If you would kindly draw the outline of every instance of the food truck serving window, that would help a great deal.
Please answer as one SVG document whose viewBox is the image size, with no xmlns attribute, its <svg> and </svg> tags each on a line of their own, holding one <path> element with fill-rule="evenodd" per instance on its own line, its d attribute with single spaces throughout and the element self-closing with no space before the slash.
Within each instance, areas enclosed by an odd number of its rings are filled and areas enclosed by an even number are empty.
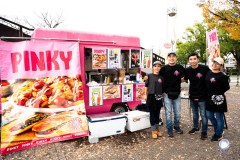
<svg viewBox="0 0 240 160">
<path fill-rule="evenodd" d="M 97 48 L 85 48 L 84 52 L 85 54 L 85 64 L 86 82 L 92 82 L 94 81 L 101 84 L 110 81 L 110 83 L 123 83 L 126 74 L 127 79 L 131 81 L 137 80 L 136 79 L 136 74 L 138 73 L 140 65 L 140 50 L 134 49 L 136 50 L 122 50 L 119 48 L 99 48 L 95 47 Z"/>
</svg>

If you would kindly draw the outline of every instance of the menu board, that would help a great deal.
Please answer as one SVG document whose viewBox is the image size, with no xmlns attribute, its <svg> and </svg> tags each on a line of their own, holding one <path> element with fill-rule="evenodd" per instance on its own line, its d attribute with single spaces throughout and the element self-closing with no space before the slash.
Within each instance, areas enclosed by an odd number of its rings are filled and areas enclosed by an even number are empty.
<svg viewBox="0 0 240 160">
<path fill-rule="evenodd" d="M 121 68 L 120 64 L 120 60 L 121 50 L 119 48 L 116 48 L 112 49 L 108 49 L 108 67 L 109 69 L 116 68 Z"/>
<path fill-rule="evenodd" d="M 122 85 L 122 102 L 134 101 L 133 100 L 133 84 L 125 84 L 127 85 Z"/>
<path fill-rule="evenodd" d="M 102 86 L 97 86 L 93 87 L 90 87 L 89 90 L 89 106 L 98 106 L 103 104 L 102 93 Z"/>
</svg>

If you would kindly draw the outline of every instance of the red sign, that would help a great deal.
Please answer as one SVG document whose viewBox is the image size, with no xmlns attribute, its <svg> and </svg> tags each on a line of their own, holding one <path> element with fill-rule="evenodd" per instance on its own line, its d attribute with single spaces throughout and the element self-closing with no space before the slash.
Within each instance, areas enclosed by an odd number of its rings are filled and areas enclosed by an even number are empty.
<svg viewBox="0 0 240 160">
<path fill-rule="evenodd" d="M 166 49 L 170 49 L 172 46 L 172 44 L 167 42 L 165 44 L 164 42 L 164 46 Z"/>
</svg>

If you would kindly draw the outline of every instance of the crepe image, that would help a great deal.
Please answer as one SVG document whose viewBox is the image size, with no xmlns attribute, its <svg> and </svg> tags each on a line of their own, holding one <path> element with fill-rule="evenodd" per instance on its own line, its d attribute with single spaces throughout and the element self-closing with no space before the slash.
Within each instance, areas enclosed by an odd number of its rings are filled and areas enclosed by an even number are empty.
<svg viewBox="0 0 240 160">
<path fill-rule="evenodd" d="M 93 54 L 92 68 L 106 68 L 107 61 L 106 56 L 106 54 Z"/>
<path fill-rule="evenodd" d="M 137 100 L 146 100 L 146 90 L 143 86 L 143 88 L 138 88 L 137 91 L 136 96 Z"/>
<path fill-rule="evenodd" d="M 113 85 L 109 86 L 104 86 L 103 89 L 103 99 L 109 99 L 120 98 L 120 89 L 119 85 Z"/>
<path fill-rule="evenodd" d="M 16 135 L 12 135 L 14 136 L 10 135 L 2 134 L 1 139 L 1 143 L 15 142 L 19 142 L 30 141 L 36 139 L 40 139 L 35 137 L 35 132 L 34 132 L 30 130 L 28 131 L 27 131 L 23 133 Z"/>
<path fill-rule="evenodd" d="M 7 124 L 2 127 L 2 136 L 3 134 L 10 135 L 16 135 L 21 133 L 29 129 L 38 122 L 48 117 L 49 115 L 50 114 L 42 113 L 37 113 L 30 115 L 26 116 L 22 116 L 19 118 Z"/>
<path fill-rule="evenodd" d="M 34 131 L 36 137 L 49 137 L 62 135 L 67 133 L 71 133 L 75 130 L 78 130 L 79 132 L 79 129 L 75 129 L 74 127 L 68 127 L 68 129 L 61 129 L 67 126 L 71 126 L 71 124 L 79 126 L 81 126 L 83 121 L 82 120 L 80 117 L 80 115 L 76 114 L 79 112 L 73 111 L 67 111 L 69 112 L 64 112 L 57 114 L 51 116 L 39 122 L 32 127 L 32 131 Z M 84 114 L 83 117 L 86 117 Z"/>
</svg>

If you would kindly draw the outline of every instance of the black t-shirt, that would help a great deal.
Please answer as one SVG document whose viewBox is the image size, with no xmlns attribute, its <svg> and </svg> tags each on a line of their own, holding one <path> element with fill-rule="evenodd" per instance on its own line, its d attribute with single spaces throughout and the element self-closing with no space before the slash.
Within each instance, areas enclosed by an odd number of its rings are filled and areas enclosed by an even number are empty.
<svg viewBox="0 0 240 160">
<path fill-rule="evenodd" d="M 150 74 L 149 73 L 148 78 L 145 82 L 145 87 L 148 87 L 148 94 L 153 94 L 162 95 L 162 87 L 163 77 L 159 75 L 154 74 Z"/>
<path fill-rule="evenodd" d="M 230 89 L 228 78 L 228 76 L 221 72 L 217 73 L 213 73 L 212 71 L 209 71 L 207 74 L 205 79 L 207 91 L 208 97 L 207 101 L 206 110 L 214 112 L 227 112 L 227 105 L 226 98 L 224 94 L 226 91 Z"/>
<path fill-rule="evenodd" d="M 180 94 L 181 86 L 181 79 L 183 76 L 185 72 L 185 68 L 182 66 L 178 64 L 177 64 L 173 66 L 167 65 L 160 69 L 160 75 L 163 76 L 164 80 L 163 90 L 165 93 L 172 92 L 179 92 Z"/>
<path fill-rule="evenodd" d="M 206 91 L 205 78 L 208 71 L 210 70 L 208 66 L 206 66 L 199 64 L 197 68 L 193 69 L 191 66 L 186 69 L 185 71 L 185 75 L 184 79 L 190 81 L 190 85 L 189 90 L 190 99 L 199 99 L 199 101 L 205 100 L 206 98 Z"/>
<path fill-rule="evenodd" d="M 229 83 L 228 79 L 229 80 L 228 76 L 221 72 L 217 73 L 213 73 L 212 71 L 209 71 L 206 76 L 206 81 L 207 93 L 210 94 L 223 94 L 228 90 L 230 89 Z"/>
</svg>

